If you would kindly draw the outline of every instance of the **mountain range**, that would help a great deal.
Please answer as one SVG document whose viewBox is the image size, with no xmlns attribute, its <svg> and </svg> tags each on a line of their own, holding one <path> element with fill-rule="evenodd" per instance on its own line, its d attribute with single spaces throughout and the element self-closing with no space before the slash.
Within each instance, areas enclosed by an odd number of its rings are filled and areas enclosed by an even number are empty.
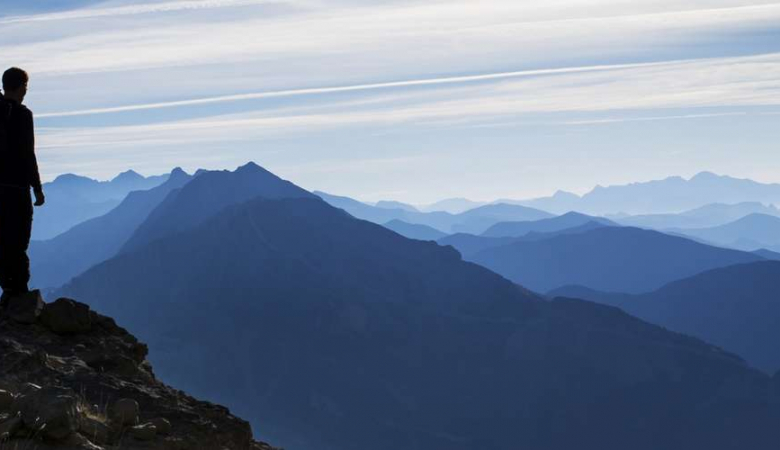
<svg viewBox="0 0 780 450">
<path fill-rule="evenodd" d="M 706 242 L 728 247 L 751 251 L 762 249 L 780 250 L 780 217 L 761 214 L 751 214 L 730 223 L 713 227 L 697 229 L 674 229 L 668 231 L 687 236 Z"/>
<path fill-rule="evenodd" d="M 671 283 L 655 291 L 639 295 L 611 294 L 570 286 L 551 292 L 551 296 L 574 296 L 618 307 L 635 316 L 678 332 L 697 337 L 739 354 L 756 367 L 771 373 L 780 370 L 780 355 L 777 350 L 777 344 L 780 340 L 780 298 L 777 294 L 780 290 L 780 261 L 764 261 L 719 268 Z"/>
<path fill-rule="evenodd" d="M 72 174 L 61 175 L 51 182 L 44 183 L 43 188 L 46 195 L 46 204 L 35 209 L 35 224 L 32 237 L 35 241 L 50 239 L 78 224 L 90 219 L 107 213 L 119 204 L 127 194 L 133 191 L 150 189 L 161 184 L 167 179 L 167 175 L 144 177 L 136 172 L 130 170 L 120 174 L 109 181 L 99 181 L 89 178 Z"/>
<path fill-rule="evenodd" d="M 583 448 L 588 449 L 689 449 L 693 443 L 707 449 L 774 448 L 780 437 L 777 425 L 780 379 L 749 368 L 739 357 L 711 345 L 638 320 L 617 309 L 570 298 L 549 301 L 480 266 L 464 261 L 454 248 L 406 238 L 379 225 L 360 220 L 256 166 L 247 165 L 234 172 L 203 172 L 164 199 L 137 229 L 119 253 L 71 280 L 57 294 L 76 297 L 116 317 L 152 346 L 151 360 L 162 378 L 200 396 L 220 401 L 254 422 L 257 434 L 285 447 L 300 450 L 404 449 L 491 450 Z M 695 257 L 737 261 L 749 254 L 707 247 L 693 242 L 681 246 Z M 580 234 L 555 236 L 551 241 L 614 229 L 629 233 L 656 233 L 626 228 L 601 227 Z"/>
<path fill-rule="evenodd" d="M 165 199 L 168 194 L 190 181 L 191 177 L 178 167 L 171 172 L 164 183 L 151 189 L 130 192 L 119 205 L 104 215 L 90 219 L 77 225 L 49 240 L 31 242 L 29 253 L 31 261 L 32 284 L 42 289 L 58 287 L 90 267 L 115 255 L 152 211 Z"/>
<path fill-rule="evenodd" d="M 714 247 L 680 237 L 667 235 L 659 232 L 629 227 L 600 226 L 581 232 L 570 232 L 554 235 L 546 240 L 543 235 L 533 239 L 525 239 L 483 249 L 475 253 L 464 252 L 466 258 L 537 292 L 544 292 L 568 285 L 578 285 L 609 292 L 640 293 L 656 289 L 672 281 L 680 279 L 714 268 L 764 259 L 760 256 L 752 253 Z"/>
<path fill-rule="evenodd" d="M 480 234 L 496 223 L 507 221 L 530 221 L 553 217 L 553 215 L 544 211 L 519 205 L 501 204 L 494 204 L 481 206 L 456 214 L 441 211 L 429 212 L 417 212 L 404 208 L 391 209 L 369 205 L 347 197 L 343 197 L 315 191 L 315 194 L 333 206 L 345 210 L 354 217 L 380 224 L 398 220 L 411 224 L 422 225 L 433 228 L 446 234 L 453 233 L 461 233 Z"/>
<path fill-rule="evenodd" d="M 758 202 L 741 202 L 743 203 L 731 204 L 714 203 L 676 214 L 658 214 L 614 217 L 613 219 L 622 225 L 661 230 L 674 229 L 688 229 L 714 227 L 735 221 L 752 214 L 761 214 L 773 216 L 780 216 L 780 211 L 773 205 L 768 206 Z"/>
<path fill-rule="evenodd" d="M 634 215 L 678 213 L 714 203 L 735 204 L 746 202 L 756 202 L 766 204 L 780 204 L 780 184 L 764 184 L 751 180 L 719 175 L 708 172 L 702 172 L 689 179 L 675 176 L 660 180 L 605 187 L 599 186 L 582 196 L 561 191 L 550 197 L 511 202 L 560 214 L 570 211 L 578 211 L 589 214 L 601 215 L 618 213 Z"/>
<path fill-rule="evenodd" d="M 560 216 L 536 221 L 510 222 L 501 222 L 494 225 L 487 229 L 482 235 L 486 237 L 518 237 L 526 235 L 529 233 L 547 233 L 559 231 L 581 226 L 592 222 L 607 226 L 616 226 L 616 223 L 608 219 L 590 216 L 574 212 L 569 212 Z"/>
</svg>

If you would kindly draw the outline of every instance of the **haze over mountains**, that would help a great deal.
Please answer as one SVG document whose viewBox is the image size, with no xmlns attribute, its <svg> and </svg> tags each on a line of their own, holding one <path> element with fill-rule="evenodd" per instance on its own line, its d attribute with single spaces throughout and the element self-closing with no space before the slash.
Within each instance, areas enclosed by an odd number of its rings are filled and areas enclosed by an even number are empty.
<svg viewBox="0 0 780 450">
<path fill-rule="evenodd" d="M 775 448 L 780 439 L 776 425 L 780 412 L 780 380 L 770 324 L 780 320 L 772 278 L 777 269 L 769 251 L 751 253 L 706 244 L 700 236 L 689 238 L 656 231 L 622 226 L 621 221 L 571 211 L 557 216 L 529 206 L 501 203 L 479 206 L 461 213 L 429 212 L 393 200 L 370 205 L 347 198 L 311 193 L 250 162 L 234 171 L 198 171 L 193 177 L 176 168 L 161 185 L 132 192 L 113 210 L 80 224 L 50 240 L 32 243 L 34 283 L 54 288 L 51 295 L 73 296 L 118 319 L 151 345 L 151 360 L 161 378 L 194 394 L 221 402 L 252 421 L 258 436 L 290 449 L 468 449 L 513 450 L 517 448 L 688 449 L 692 442 L 710 449 Z M 730 205 L 700 205 L 684 216 L 723 220 L 750 221 L 757 203 Z M 610 306 L 601 306 L 578 298 L 616 305 L 649 324 Z M 556 301 L 537 294 L 553 290 Z"/>
<path fill-rule="evenodd" d="M 620 213 L 633 215 L 642 214 L 677 213 L 714 203 L 733 204 L 745 202 L 757 202 L 767 204 L 780 204 L 780 184 L 763 184 L 750 180 L 718 175 L 708 172 L 703 172 L 687 180 L 681 177 L 671 177 L 661 180 L 606 187 L 598 186 L 588 193 L 580 197 L 567 193 L 558 193 L 556 196 L 520 202 L 518 203 L 556 213 L 562 213 L 573 210 L 585 213 L 599 215 Z"/>
<path fill-rule="evenodd" d="M 33 240 L 39 240 L 49 239 L 88 219 L 99 216 L 108 212 L 118 205 L 130 191 L 150 189 L 162 183 L 167 179 L 167 175 L 144 177 L 134 171 L 130 170 L 118 175 L 110 181 L 100 181 L 72 174 L 61 175 L 51 182 L 43 184 L 43 188 L 47 198 L 46 204 L 35 211 L 35 225 L 33 229 Z"/>
<path fill-rule="evenodd" d="M 498 222 L 509 221 L 530 221 L 554 217 L 549 213 L 536 209 L 518 205 L 502 204 L 494 204 L 481 206 L 456 214 L 442 211 L 424 212 L 413 211 L 408 208 L 397 208 L 391 209 L 369 205 L 347 197 L 343 197 L 315 191 L 314 193 L 333 206 L 345 210 L 355 217 L 380 224 L 398 220 L 411 224 L 424 225 L 446 233 L 465 233 L 480 234 Z"/>
<path fill-rule="evenodd" d="M 119 205 L 106 214 L 83 222 L 51 239 L 42 241 L 32 241 L 29 251 L 31 262 L 32 283 L 40 288 L 58 287 L 92 266 L 115 255 L 152 211 L 164 200 L 169 193 L 181 187 L 192 178 L 182 170 L 177 168 L 171 172 L 164 183 L 146 191 L 140 190 L 129 193 Z"/>
<path fill-rule="evenodd" d="M 201 172 L 180 189 L 171 190 L 114 256 L 73 279 L 56 294 L 73 295 L 116 317 L 152 346 L 151 358 L 161 378 L 204 397 L 218 400 L 252 421 L 259 436 L 293 449 L 505 449 L 528 448 L 683 449 L 695 442 L 712 449 L 734 448 L 734 439 L 753 448 L 768 449 L 780 440 L 775 422 L 780 404 L 772 393 L 779 380 L 748 367 L 740 358 L 703 342 L 639 321 L 616 309 L 568 299 L 549 301 L 484 268 L 464 261 L 455 249 L 404 237 L 381 226 L 357 219 L 251 163 L 233 172 Z M 551 241 L 596 233 L 650 234 L 661 242 L 678 243 L 703 259 L 726 263 L 760 256 L 712 247 L 650 231 L 616 227 L 588 221 L 581 228 L 553 231 Z M 548 241 L 545 233 L 534 232 L 515 238 L 473 238 L 523 240 L 522 245 Z M 501 206 L 487 209 L 496 219 L 508 210 Z M 484 215 L 475 216 L 484 228 Z M 681 267 L 694 267 L 692 258 Z M 729 420 L 730 427 L 714 426 Z"/>
<path fill-rule="evenodd" d="M 699 273 L 714 268 L 764 259 L 755 254 L 713 247 L 682 238 L 668 235 L 659 232 L 628 227 L 601 227 L 579 233 L 568 233 L 541 240 L 521 241 L 490 248 L 468 255 L 467 259 L 482 265 L 518 283 L 538 292 L 544 292 L 564 286 L 573 284 L 610 292 L 642 293 L 658 288 L 669 282 Z"/>
</svg>

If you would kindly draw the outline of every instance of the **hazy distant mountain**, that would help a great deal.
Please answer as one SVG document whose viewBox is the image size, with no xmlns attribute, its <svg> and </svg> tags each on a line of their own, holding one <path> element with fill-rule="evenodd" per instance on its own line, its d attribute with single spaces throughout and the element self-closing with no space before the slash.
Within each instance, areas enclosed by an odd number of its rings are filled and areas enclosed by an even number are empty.
<svg viewBox="0 0 780 450">
<path fill-rule="evenodd" d="M 615 219 L 619 224 L 660 230 L 669 229 L 696 228 L 712 227 L 735 221 L 751 214 L 763 214 L 775 216 L 780 216 L 780 211 L 773 205 L 767 206 L 758 202 L 744 202 L 732 205 L 717 203 L 704 206 L 677 214 L 661 214 L 630 216 Z"/>
<path fill-rule="evenodd" d="M 669 284 L 654 292 L 635 296 L 609 294 L 571 287 L 549 293 L 553 295 L 576 296 L 619 307 L 640 318 L 673 330 L 695 336 L 739 354 L 757 367 L 770 373 L 780 370 L 780 353 L 777 346 L 780 340 L 780 296 L 780 261 L 765 261 L 727 267 L 713 270 Z"/>
<path fill-rule="evenodd" d="M 485 205 L 487 202 L 482 202 L 474 201 L 463 198 L 453 198 L 451 199 L 445 199 L 429 205 L 419 207 L 418 209 L 425 212 L 434 212 L 436 211 L 447 212 L 451 214 L 459 214 L 472 209 Z"/>
<path fill-rule="evenodd" d="M 383 224 L 393 220 L 399 220 L 412 224 L 425 225 L 446 233 L 464 233 L 479 234 L 497 222 L 508 221 L 537 220 L 553 216 L 549 213 L 528 207 L 518 205 L 498 204 L 486 205 L 457 214 L 453 214 L 445 212 L 415 212 L 399 208 L 393 209 L 382 208 L 366 204 L 347 197 L 343 197 L 315 191 L 315 194 L 333 206 L 343 209 L 355 217 L 379 224 Z"/>
<path fill-rule="evenodd" d="M 553 217 L 552 214 L 536 209 L 519 205 L 499 204 L 492 204 L 483 206 L 467 211 L 456 216 L 459 219 L 452 225 L 451 230 L 455 232 L 477 234 L 481 234 L 496 223 L 508 221 L 534 221 Z"/>
<path fill-rule="evenodd" d="M 33 228 L 33 239 L 42 240 L 51 238 L 90 218 L 97 217 L 106 213 L 118 205 L 130 191 L 146 190 L 159 185 L 167 179 L 167 175 L 154 176 L 146 178 L 133 171 L 126 171 L 109 181 L 98 181 L 89 178 L 71 174 L 65 174 L 58 177 L 53 181 L 43 185 L 46 196 L 46 205 L 35 209 L 35 222 Z"/>
<path fill-rule="evenodd" d="M 591 221 L 579 226 L 548 232 L 538 232 L 532 231 L 522 236 L 516 237 L 493 237 L 481 236 L 463 233 L 458 233 L 436 240 L 441 245 L 450 245 L 460 252 L 465 259 L 469 259 L 473 255 L 483 250 L 490 248 L 494 248 L 518 242 L 532 242 L 544 240 L 566 234 L 576 234 L 602 227 L 609 226 L 600 223 Z"/>
<path fill-rule="evenodd" d="M 113 256 L 145 220 L 151 211 L 172 191 L 179 188 L 192 178 L 178 167 L 172 171 L 166 182 L 161 185 L 145 191 L 133 191 L 115 208 L 105 215 L 88 220 L 49 240 L 43 241 L 32 241 L 29 252 L 31 262 L 32 284 L 37 288 L 57 287 L 94 265 Z"/>
<path fill-rule="evenodd" d="M 417 208 L 412 205 L 400 202 L 394 201 L 378 201 L 375 206 L 379 208 L 388 209 L 399 209 L 410 212 L 419 212 Z"/>
<path fill-rule="evenodd" d="M 780 246 L 780 217 L 758 214 L 751 214 L 734 222 L 715 227 L 698 229 L 687 229 L 669 230 L 719 245 L 751 251 L 759 249 Z"/>
<path fill-rule="evenodd" d="M 490 237 L 480 236 L 464 233 L 458 233 L 446 236 L 437 240 L 438 243 L 443 246 L 453 246 L 466 260 L 471 255 L 489 248 L 499 247 L 522 240 L 521 238 L 509 237 Z"/>
<path fill-rule="evenodd" d="M 207 219 L 187 212 L 199 206 L 183 193 L 200 180 L 209 180 L 198 192 L 222 192 L 231 184 L 231 175 L 206 178 L 203 173 L 159 206 L 156 214 L 167 217 L 166 209 L 180 213 L 184 222 L 194 217 L 199 224 L 164 230 L 153 243 L 144 238 L 135 249 L 96 266 L 67 285 L 60 293 L 89 301 L 97 310 L 109 312 L 152 346 L 151 358 L 160 377 L 193 393 L 222 402 L 253 420 L 258 435 L 295 450 L 412 450 L 621 449 L 689 449 L 692 442 L 709 449 L 772 448 L 780 437 L 775 419 L 778 405 L 770 403 L 774 380 L 749 368 L 737 357 L 702 342 L 642 322 L 615 309 L 575 300 L 545 301 L 484 268 L 462 261 L 456 251 L 430 242 L 407 239 L 380 226 L 354 218 L 316 198 L 297 196 L 275 200 L 260 198 L 218 210 Z"/>
<path fill-rule="evenodd" d="M 525 235 L 531 232 L 545 233 L 558 231 L 583 225 L 589 222 L 594 222 L 609 226 L 616 226 L 616 222 L 603 218 L 590 216 L 574 212 L 570 212 L 560 216 L 536 221 L 514 222 L 501 222 L 494 225 L 482 234 L 482 236 L 491 237 L 517 237 Z"/>
<path fill-rule="evenodd" d="M 672 236 L 653 231 L 627 227 L 600 227 L 583 233 L 563 234 L 547 239 L 532 241 L 520 241 L 468 255 L 467 258 L 535 291 L 544 292 L 566 285 L 579 285 L 598 290 L 613 292 L 640 293 L 656 289 L 670 282 L 718 267 L 761 260 L 760 256 L 754 254 L 704 245 L 684 238 Z"/>
<path fill-rule="evenodd" d="M 412 224 L 407 223 L 400 220 L 393 220 L 386 223 L 382 226 L 411 239 L 426 240 L 437 240 L 447 236 L 447 234 L 426 225 Z"/>
<path fill-rule="evenodd" d="M 519 204 L 551 212 L 557 214 L 563 214 L 570 211 L 578 210 L 581 197 L 572 193 L 564 191 L 557 191 L 553 196 L 527 200 L 516 200 L 502 199 L 497 201 L 497 203 Z"/>
<path fill-rule="evenodd" d="M 319 191 L 314 191 L 313 193 L 324 200 L 329 204 L 337 208 L 343 209 L 355 217 L 376 223 L 383 224 L 393 220 L 403 220 L 409 211 L 399 208 L 383 208 L 371 205 L 343 196 L 338 196 Z"/>
<path fill-rule="evenodd" d="M 688 180 L 678 177 L 671 177 L 661 180 L 606 187 L 598 186 L 578 200 L 571 194 L 562 193 L 558 196 L 524 201 L 523 204 L 557 212 L 574 210 L 597 215 L 624 213 L 633 215 L 648 214 L 662 214 L 686 211 L 713 203 L 735 204 L 745 202 L 758 202 L 766 204 L 780 203 L 780 184 L 764 184 L 749 180 L 717 175 L 707 172 L 703 172 Z"/>
</svg>

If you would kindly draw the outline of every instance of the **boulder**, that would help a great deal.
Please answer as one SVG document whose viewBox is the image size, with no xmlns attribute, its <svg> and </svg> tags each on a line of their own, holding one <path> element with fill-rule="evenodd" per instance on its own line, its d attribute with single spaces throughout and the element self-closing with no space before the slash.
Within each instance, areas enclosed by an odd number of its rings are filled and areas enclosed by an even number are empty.
<svg viewBox="0 0 780 450">
<path fill-rule="evenodd" d="M 138 421 L 140 407 L 137 401 L 129 398 L 123 398 L 116 402 L 111 409 L 110 414 L 111 420 L 116 424 L 122 426 L 135 425 Z"/>
<path fill-rule="evenodd" d="M 29 292 L 5 297 L 4 299 L 3 312 L 15 322 L 23 324 L 34 324 L 42 312 L 45 304 L 39 290 L 34 290 Z"/>
<path fill-rule="evenodd" d="M 12 393 L 5 390 L 0 389 L 0 413 L 5 412 L 10 410 L 14 402 L 15 397 Z"/>
<path fill-rule="evenodd" d="M 60 387 L 46 387 L 38 389 L 31 389 L 17 398 L 17 405 L 22 421 L 26 427 L 39 433 L 42 437 L 56 441 L 64 440 L 79 429 L 81 416 L 79 412 L 77 395 L 71 389 Z"/>
<path fill-rule="evenodd" d="M 149 441 L 154 440 L 157 435 L 157 429 L 154 424 L 150 423 L 146 423 L 131 427 L 129 431 L 131 436 L 136 439 L 143 441 Z"/>
<path fill-rule="evenodd" d="M 57 334 L 71 334 L 84 333 L 90 331 L 92 326 L 92 315 L 89 306 L 66 298 L 59 298 L 55 302 L 45 305 L 40 317 L 40 320 L 42 324 Z"/>
<path fill-rule="evenodd" d="M 161 435 L 165 435 L 169 434 L 172 430 L 172 426 L 170 421 L 164 418 L 155 418 L 149 422 L 154 425 L 157 429 L 157 433 Z"/>
</svg>

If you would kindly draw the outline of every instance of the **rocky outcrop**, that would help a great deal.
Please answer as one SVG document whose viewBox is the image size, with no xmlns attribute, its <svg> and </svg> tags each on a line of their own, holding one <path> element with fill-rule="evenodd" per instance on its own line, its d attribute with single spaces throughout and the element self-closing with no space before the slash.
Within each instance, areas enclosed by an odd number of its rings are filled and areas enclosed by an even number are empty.
<svg viewBox="0 0 780 450">
<path fill-rule="evenodd" d="M 271 446 L 254 441 L 249 424 L 233 415 L 224 407 L 197 400 L 180 391 L 167 386 L 157 379 L 146 359 L 147 347 L 109 318 L 91 311 L 88 306 L 63 297 L 47 305 L 36 290 L 24 295 L 3 299 L 0 305 L 0 448 L 21 448 L 83 450 L 134 449 L 184 450 L 191 449 L 239 450 L 273 450 Z"/>
</svg>

